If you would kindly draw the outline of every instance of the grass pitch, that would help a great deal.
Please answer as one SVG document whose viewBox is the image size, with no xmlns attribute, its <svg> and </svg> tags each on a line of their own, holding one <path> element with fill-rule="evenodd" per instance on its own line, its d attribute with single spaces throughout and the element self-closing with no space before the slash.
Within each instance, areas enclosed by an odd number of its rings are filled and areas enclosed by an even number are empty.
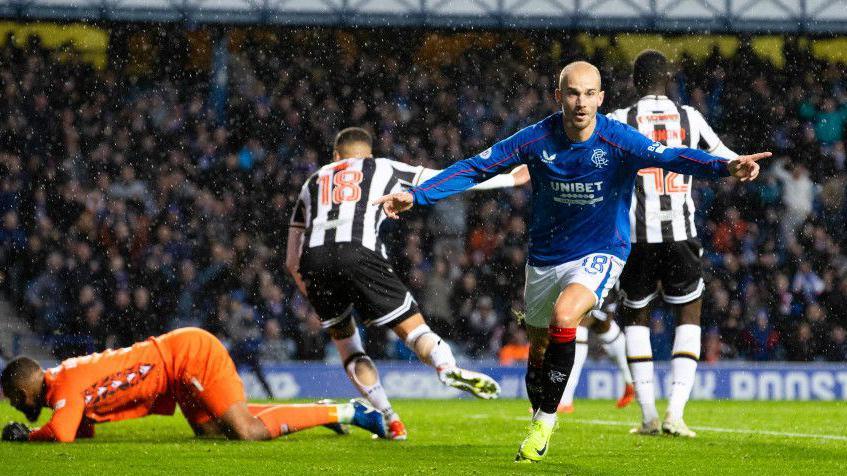
<svg viewBox="0 0 847 476">
<path fill-rule="evenodd" d="M 575 414 L 562 417 L 544 463 L 516 466 L 512 461 L 528 422 L 527 402 L 510 400 L 488 402 L 464 400 L 443 401 L 398 400 L 394 403 L 409 429 L 408 442 L 374 441 L 365 431 L 355 429 L 352 435 L 340 438 L 322 427 L 268 442 L 253 443 L 195 439 L 182 417 L 154 417 L 97 426 L 97 438 L 66 445 L 0 443 L 0 467 L 10 474 L 42 475 L 95 474 L 252 474 L 271 475 L 294 474 L 480 474 L 521 474 L 525 473 L 598 475 L 647 474 L 845 474 L 847 470 L 847 402 L 691 402 L 685 419 L 699 434 L 694 440 L 666 437 L 643 437 L 628 435 L 628 428 L 640 419 L 636 404 L 619 411 L 609 401 L 578 401 Z M 0 422 L 24 419 L 5 402 L 0 405 Z"/>
</svg>

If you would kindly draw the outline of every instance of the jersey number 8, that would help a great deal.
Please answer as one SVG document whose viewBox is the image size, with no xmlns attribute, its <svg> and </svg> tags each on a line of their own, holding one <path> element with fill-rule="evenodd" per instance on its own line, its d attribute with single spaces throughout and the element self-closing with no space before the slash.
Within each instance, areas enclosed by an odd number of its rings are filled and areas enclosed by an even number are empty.
<svg viewBox="0 0 847 476">
<path fill-rule="evenodd" d="M 360 184 L 363 179 L 363 172 L 354 170 L 344 170 L 332 175 L 322 175 L 319 179 L 321 204 L 325 205 L 329 205 L 331 196 L 333 204 L 340 204 L 343 202 L 358 202 L 361 198 L 361 189 Z"/>
<path fill-rule="evenodd" d="M 594 255 L 593 257 L 591 256 L 585 258 L 582 264 L 587 273 L 594 275 L 601 273 L 603 273 L 605 265 L 609 262 L 608 256 L 602 255 Z M 590 258 L 591 262 L 589 263 Z"/>
</svg>

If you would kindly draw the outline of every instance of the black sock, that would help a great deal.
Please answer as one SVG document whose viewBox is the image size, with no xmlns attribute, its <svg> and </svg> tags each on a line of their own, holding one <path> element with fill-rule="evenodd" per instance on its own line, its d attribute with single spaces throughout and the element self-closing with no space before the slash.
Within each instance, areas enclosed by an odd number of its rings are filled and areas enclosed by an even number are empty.
<svg viewBox="0 0 847 476">
<path fill-rule="evenodd" d="M 527 372 L 525 377 L 525 381 L 527 393 L 529 399 L 532 407 L 533 413 L 539 408 L 544 391 L 543 374 L 542 367 L 528 364 Z"/>
<path fill-rule="evenodd" d="M 549 414 L 556 413 L 574 363 L 575 353 L 575 340 L 567 342 L 550 342 L 546 350 L 543 365 L 542 377 L 544 391 L 541 397 L 539 406 L 542 411 Z"/>
</svg>

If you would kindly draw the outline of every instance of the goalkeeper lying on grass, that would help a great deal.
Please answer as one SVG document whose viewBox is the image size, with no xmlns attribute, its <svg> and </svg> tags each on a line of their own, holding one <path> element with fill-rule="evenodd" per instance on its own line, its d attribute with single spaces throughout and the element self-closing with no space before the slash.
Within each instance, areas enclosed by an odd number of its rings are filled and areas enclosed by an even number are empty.
<svg viewBox="0 0 847 476">
<path fill-rule="evenodd" d="M 6 441 L 48 441 L 73 442 L 76 438 L 94 437 L 94 424 L 142 417 L 151 414 L 172 415 L 178 405 L 197 436 L 224 435 L 230 439 L 251 440 L 267 440 L 286 434 L 321 425 L 353 424 L 382 437 L 386 436 L 386 424 L 381 413 L 358 401 L 348 404 L 247 405 L 243 384 L 226 349 L 214 336 L 200 329 L 186 328 L 155 337 L 126 348 L 69 359 L 46 372 L 34 360 L 24 357 L 15 358 L 4 368 L 0 381 L 4 395 L 31 421 L 36 421 L 43 407 L 53 408 L 53 415 L 46 425 L 33 431 L 21 423 L 10 423 L 3 429 L 2 439 Z"/>
</svg>

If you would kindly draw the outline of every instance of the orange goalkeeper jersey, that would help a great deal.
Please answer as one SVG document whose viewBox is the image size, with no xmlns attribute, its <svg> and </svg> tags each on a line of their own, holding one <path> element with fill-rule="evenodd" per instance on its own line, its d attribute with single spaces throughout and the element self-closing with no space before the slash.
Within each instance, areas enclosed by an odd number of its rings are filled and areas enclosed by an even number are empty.
<svg viewBox="0 0 847 476">
<path fill-rule="evenodd" d="M 49 423 L 30 434 L 30 440 L 71 442 L 77 437 L 78 431 L 85 432 L 92 422 L 108 422 L 140 417 L 150 414 L 174 414 L 175 402 L 169 391 L 172 369 L 168 367 L 173 360 L 166 346 L 161 341 L 165 336 L 153 337 L 129 347 L 65 360 L 60 365 L 45 371 L 46 402 L 54 411 Z"/>
</svg>

